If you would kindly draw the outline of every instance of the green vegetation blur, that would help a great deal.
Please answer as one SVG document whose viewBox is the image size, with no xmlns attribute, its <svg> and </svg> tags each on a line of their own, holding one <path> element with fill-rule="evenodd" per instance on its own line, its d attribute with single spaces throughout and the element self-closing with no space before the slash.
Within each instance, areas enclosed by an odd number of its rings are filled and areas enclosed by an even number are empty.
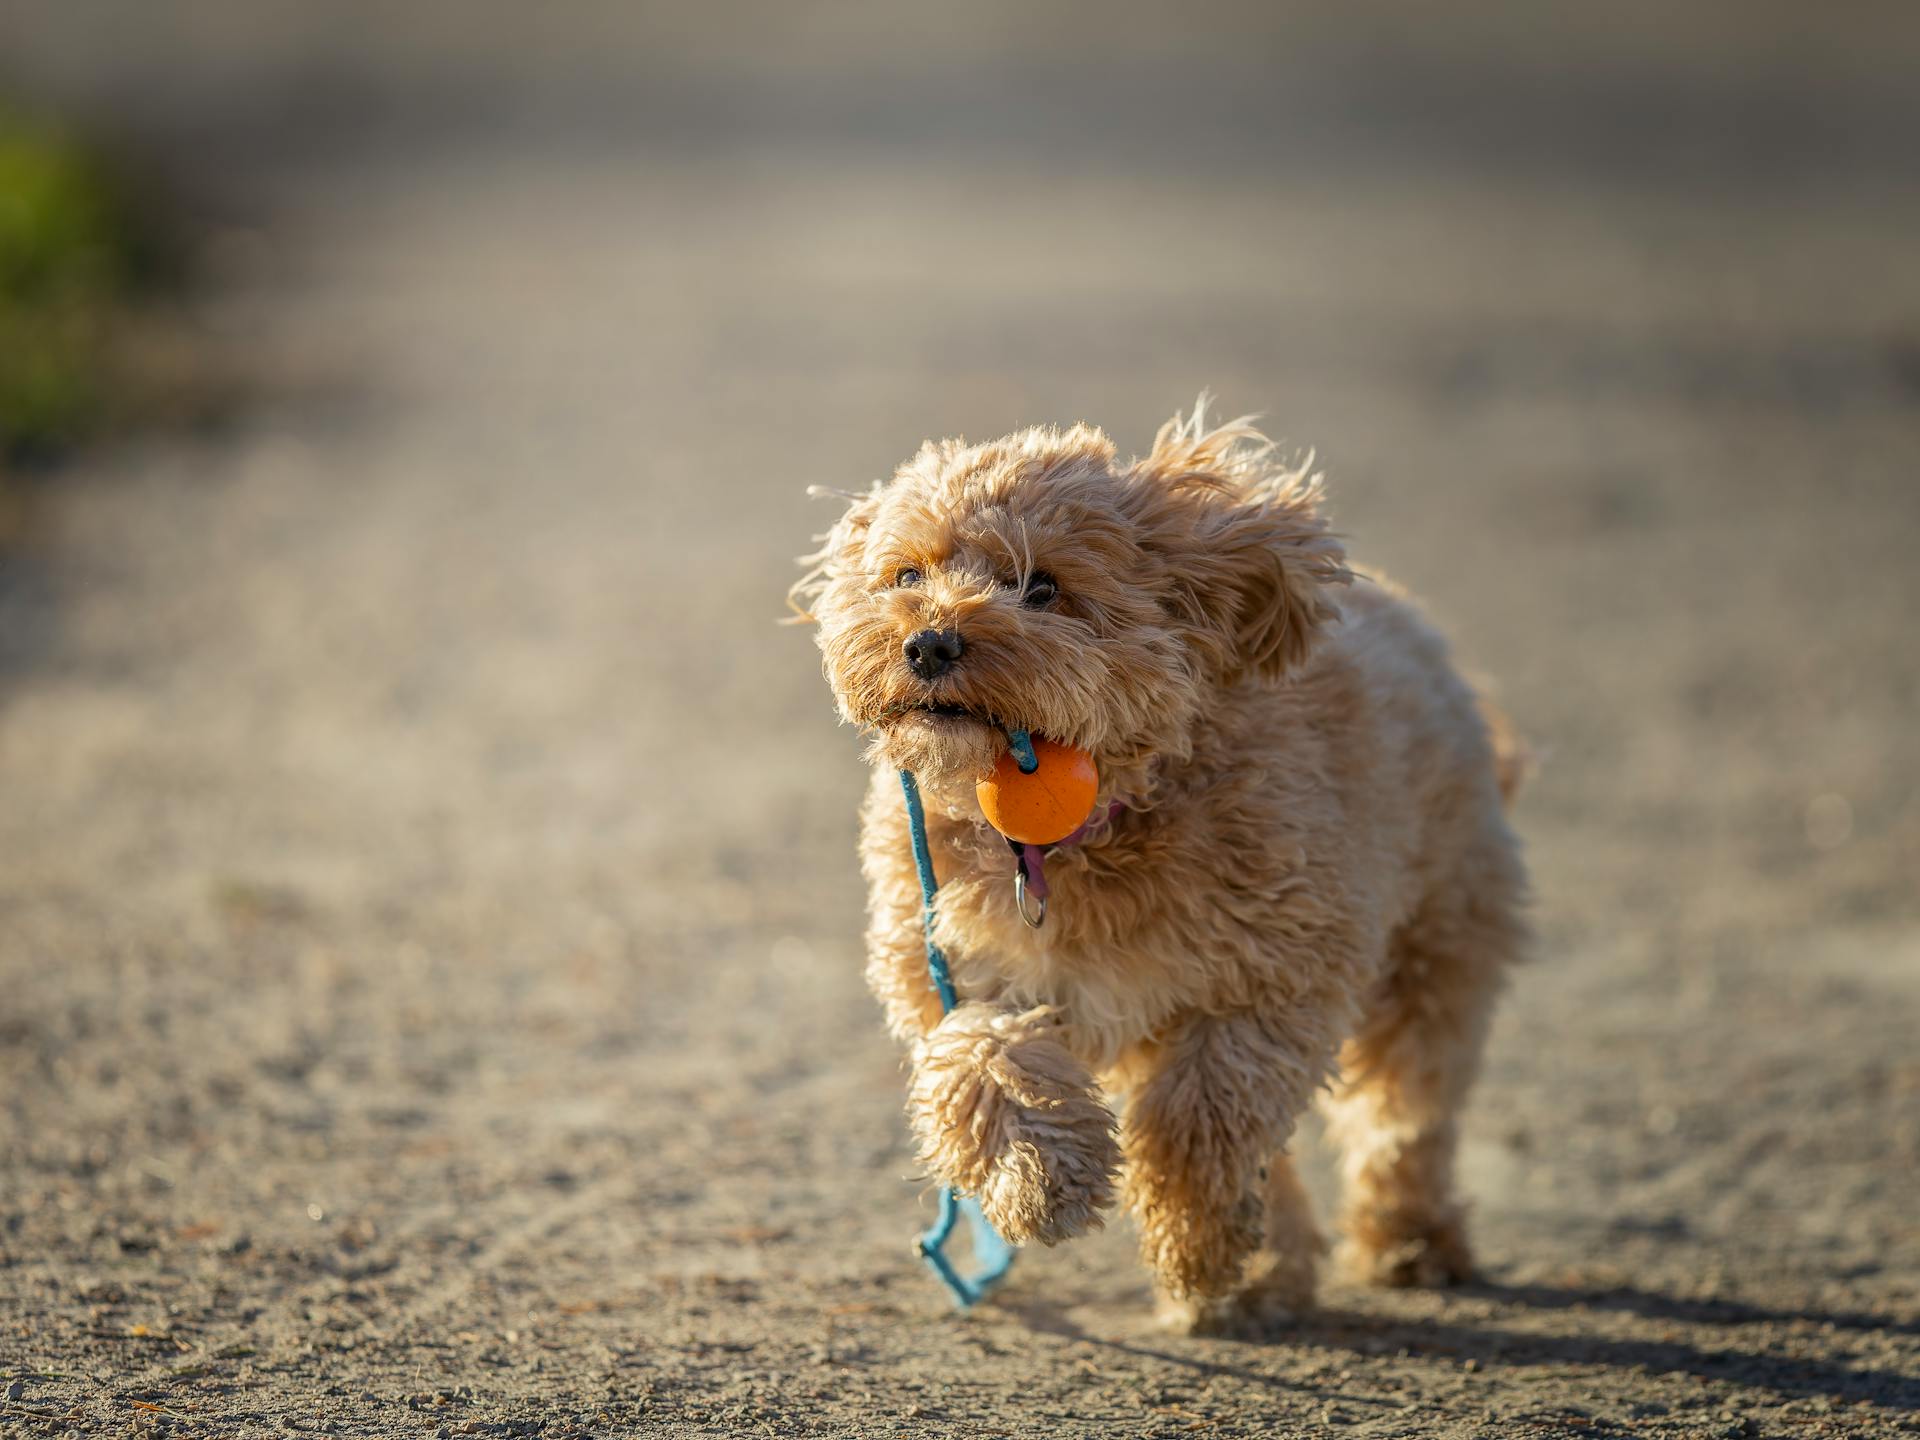
<svg viewBox="0 0 1920 1440">
<path fill-rule="evenodd" d="M 130 217 L 105 166 L 87 149 L 57 132 L 0 110 L 0 461 L 55 451 L 74 441 L 98 415 L 107 397 L 104 369 L 117 315 L 143 268 Z"/>
</svg>

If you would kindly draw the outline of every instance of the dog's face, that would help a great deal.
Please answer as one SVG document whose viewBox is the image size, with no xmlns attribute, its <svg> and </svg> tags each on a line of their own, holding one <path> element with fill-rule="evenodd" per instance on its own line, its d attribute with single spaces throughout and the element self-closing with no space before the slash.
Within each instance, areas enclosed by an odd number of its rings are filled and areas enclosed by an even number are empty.
<svg viewBox="0 0 1920 1440">
<path fill-rule="evenodd" d="M 1347 579 L 1341 548 L 1317 513 L 1317 482 L 1270 465 L 1270 447 L 1244 422 L 1205 431 L 1197 414 L 1163 427 L 1149 456 L 1121 466 L 1106 435 L 1088 427 L 1028 430 L 991 444 L 929 443 L 889 481 L 854 499 L 794 593 L 817 623 L 826 672 L 844 719 L 874 732 L 873 760 L 913 771 L 935 789 L 969 783 L 990 771 L 1010 728 L 1024 728 L 1092 752 L 1105 778 L 1136 776 L 1153 755 L 1189 753 L 1191 735 L 1220 688 L 1282 673 L 1301 659 L 1334 611 L 1325 586 Z"/>
</svg>

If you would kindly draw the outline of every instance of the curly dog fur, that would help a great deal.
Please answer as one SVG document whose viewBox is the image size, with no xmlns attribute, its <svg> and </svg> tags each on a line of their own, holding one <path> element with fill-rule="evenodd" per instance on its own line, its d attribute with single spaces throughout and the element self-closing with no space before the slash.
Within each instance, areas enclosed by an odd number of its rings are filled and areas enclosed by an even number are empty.
<svg viewBox="0 0 1920 1440">
<path fill-rule="evenodd" d="M 1496 991 L 1525 946 L 1523 864 L 1504 812 L 1522 765 L 1514 733 L 1451 667 L 1444 643 L 1401 592 L 1353 568 L 1322 514 L 1320 477 L 1286 467 L 1246 420 L 1208 427 L 1200 410 L 1163 426 L 1149 454 L 1124 463 L 1096 428 L 1031 429 L 992 443 L 930 442 L 889 480 L 853 497 L 793 595 L 816 632 L 841 716 L 873 733 L 860 855 L 870 890 L 867 978 L 911 1057 L 909 1117 L 929 1172 L 973 1194 L 1009 1239 L 1053 1243 L 1097 1227 L 1117 1193 L 1133 1216 L 1166 1315 L 1187 1327 L 1266 1324 L 1311 1303 L 1322 1243 L 1285 1152 L 1299 1113 L 1324 1088 L 1346 1164 L 1340 1259 L 1357 1277 L 1391 1286 L 1457 1282 L 1471 1265 L 1452 1173 L 1457 1117 L 1477 1067 Z M 972 789 L 1006 747 L 1004 726 L 1021 726 L 1090 751 L 1102 775 L 1095 815 L 1119 812 L 1048 861 L 1053 913 L 1033 931 L 1015 913 L 1007 844 L 983 822 Z M 894 771 L 919 776 L 940 889 L 936 929 L 964 1004 L 944 1018 L 924 968 L 921 903 Z M 959 656 L 931 678 L 907 662 L 905 640 L 929 628 L 958 638 Z"/>
</svg>

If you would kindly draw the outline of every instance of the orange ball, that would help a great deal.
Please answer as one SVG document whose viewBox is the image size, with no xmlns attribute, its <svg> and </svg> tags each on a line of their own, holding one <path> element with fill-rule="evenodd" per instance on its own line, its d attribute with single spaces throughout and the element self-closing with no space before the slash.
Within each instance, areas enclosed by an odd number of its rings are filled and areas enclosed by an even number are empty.
<svg viewBox="0 0 1920 1440">
<path fill-rule="evenodd" d="M 981 808 L 992 827 L 1010 839 L 1023 844 L 1051 844 L 1065 839 L 1084 824 L 1093 808 L 1098 788 L 1098 772 L 1093 758 L 1084 750 L 1035 736 L 1031 739 L 1038 766 L 1032 774 L 1022 773 L 1011 751 L 1002 754 L 989 778 L 978 783 L 976 793 Z"/>
</svg>

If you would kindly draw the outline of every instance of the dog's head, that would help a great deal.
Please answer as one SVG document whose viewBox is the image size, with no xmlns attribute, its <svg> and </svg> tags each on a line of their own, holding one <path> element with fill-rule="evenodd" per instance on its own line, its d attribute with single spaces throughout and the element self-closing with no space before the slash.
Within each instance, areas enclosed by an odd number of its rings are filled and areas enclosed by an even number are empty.
<svg viewBox="0 0 1920 1440">
<path fill-rule="evenodd" d="M 1342 548 L 1318 512 L 1319 478 L 1274 464 L 1272 446 L 1245 420 L 1207 429 L 1198 410 L 1163 427 L 1146 457 L 1119 464 L 1111 440 L 1094 428 L 1031 429 L 992 443 L 929 442 L 892 477 L 855 496 L 792 593 L 796 609 L 817 623 L 825 670 L 844 719 L 874 732 L 873 760 L 915 772 L 938 790 L 983 777 L 1005 747 L 1005 728 L 1025 728 L 1090 751 L 1115 790 L 1140 779 L 1154 755 L 1184 756 L 1222 688 L 1277 678 L 1301 661 L 1335 611 L 1327 586 L 1347 580 Z"/>
</svg>

